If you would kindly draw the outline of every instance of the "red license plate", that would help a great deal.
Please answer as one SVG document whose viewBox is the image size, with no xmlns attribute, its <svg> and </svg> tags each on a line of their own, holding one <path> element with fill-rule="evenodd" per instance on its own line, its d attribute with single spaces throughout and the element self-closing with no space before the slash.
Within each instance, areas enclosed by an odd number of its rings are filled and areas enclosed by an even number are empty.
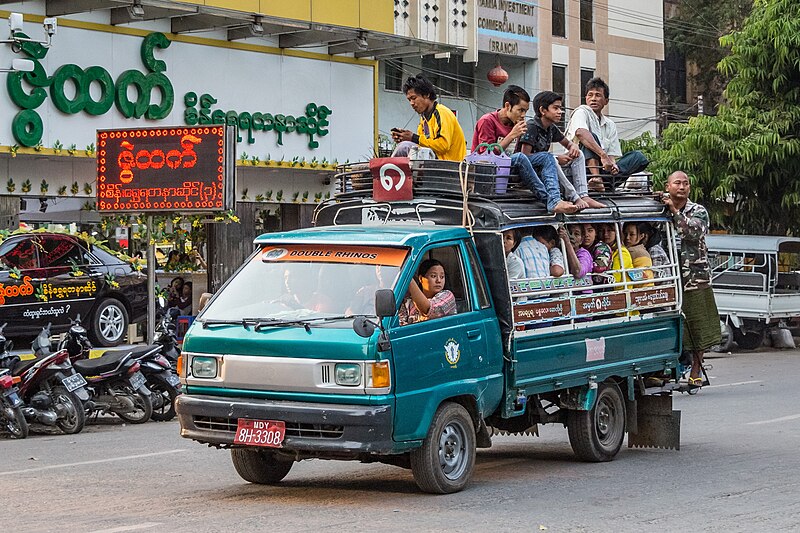
<svg viewBox="0 0 800 533">
<path fill-rule="evenodd" d="M 239 418 L 238 424 L 234 440 L 234 444 L 241 444 L 253 446 L 272 447 L 278 448 L 282 446 L 285 434 L 285 422 L 279 421 L 244 419 Z"/>
</svg>

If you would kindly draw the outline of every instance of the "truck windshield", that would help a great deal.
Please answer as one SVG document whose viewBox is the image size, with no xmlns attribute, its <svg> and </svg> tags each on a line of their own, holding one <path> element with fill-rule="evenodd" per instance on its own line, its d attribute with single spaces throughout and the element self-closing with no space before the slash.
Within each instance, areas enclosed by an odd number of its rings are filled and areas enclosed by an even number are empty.
<svg viewBox="0 0 800 533">
<path fill-rule="evenodd" d="M 375 315 L 374 302 L 375 291 L 382 288 L 393 288 L 408 249 L 344 245 L 267 245 L 257 252 L 204 311 L 199 319 L 206 321 L 240 321 L 253 318 L 265 320 L 307 320 L 327 317 L 357 315 Z M 332 326 L 348 327 L 348 323 L 330 322 Z"/>
</svg>

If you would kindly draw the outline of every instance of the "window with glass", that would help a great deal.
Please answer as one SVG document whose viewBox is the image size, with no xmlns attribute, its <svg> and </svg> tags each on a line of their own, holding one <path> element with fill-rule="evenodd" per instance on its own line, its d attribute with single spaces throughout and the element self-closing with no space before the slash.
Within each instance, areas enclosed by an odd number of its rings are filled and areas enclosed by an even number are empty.
<svg viewBox="0 0 800 533">
<path fill-rule="evenodd" d="M 584 103 L 587 90 L 586 89 L 586 85 L 591 79 L 595 77 L 593 69 L 581 69 L 580 73 L 581 77 L 581 103 Z"/>
<path fill-rule="evenodd" d="M 552 35 L 556 37 L 566 37 L 566 25 L 565 0 L 552 0 L 552 9 L 551 13 L 552 19 Z"/>
<path fill-rule="evenodd" d="M 310 321 L 337 327 L 351 327 L 347 317 L 354 315 L 375 315 L 374 302 L 377 289 L 392 289 L 407 254 L 407 249 L 399 248 L 335 245 L 265 245 L 240 269 L 226 287 L 203 312 L 199 319 L 215 321 L 240 321 L 249 319 L 269 325 L 277 325 L 286 321 Z"/>
<path fill-rule="evenodd" d="M 403 64 L 402 59 L 389 59 L 384 62 L 385 84 L 385 89 L 391 91 L 401 91 L 404 78 L 403 73 Z"/>
<path fill-rule="evenodd" d="M 31 240 L 26 238 L 21 240 L 9 240 L 0 245 L 0 263 L 5 271 L 14 268 L 21 270 L 32 269 L 38 268 L 35 248 Z"/>
<path fill-rule="evenodd" d="M 47 237 L 41 240 L 40 259 L 43 267 L 48 268 L 69 267 L 81 265 L 91 264 L 92 262 L 90 255 L 87 250 L 83 249 L 75 240 L 67 237 Z"/>
<path fill-rule="evenodd" d="M 562 104 L 565 109 L 567 108 L 566 76 L 567 70 L 566 66 L 558 65 L 552 65 L 552 90 L 564 97 Z M 565 130 L 566 120 L 566 113 L 562 115 L 562 119 L 558 124 L 558 126 L 562 131 Z"/>
<path fill-rule="evenodd" d="M 475 74 L 475 65 L 470 62 L 464 62 L 461 56 L 453 55 L 449 58 L 438 59 L 431 55 L 422 58 L 422 74 L 431 81 L 441 95 L 463 98 L 475 98 L 474 78 Z"/>
<path fill-rule="evenodd" d="M 593 41 L 593 4 L 592 0 L 580 0 L 580 39 L 583 41 Z"/>
</svg>

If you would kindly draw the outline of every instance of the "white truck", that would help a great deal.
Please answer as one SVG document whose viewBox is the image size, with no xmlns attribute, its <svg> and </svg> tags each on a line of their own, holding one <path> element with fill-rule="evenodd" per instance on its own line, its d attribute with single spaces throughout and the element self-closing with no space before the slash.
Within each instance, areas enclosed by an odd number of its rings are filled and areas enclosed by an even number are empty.
<svg viewBox="0 0 800 533">
<path fill-rule="evenodd" d="M 729 351 L 735 342 L 742 349 L 756 349 L 761 345 L 769 328 L 789 327 L 791 322 L 800 320 L 800 238 L 772 236 L 728 235 L 709 235 L 706 239 L 712 271 L 712 283 L 723 330 L 723 341 L 718 351 Z"/>
</svg>

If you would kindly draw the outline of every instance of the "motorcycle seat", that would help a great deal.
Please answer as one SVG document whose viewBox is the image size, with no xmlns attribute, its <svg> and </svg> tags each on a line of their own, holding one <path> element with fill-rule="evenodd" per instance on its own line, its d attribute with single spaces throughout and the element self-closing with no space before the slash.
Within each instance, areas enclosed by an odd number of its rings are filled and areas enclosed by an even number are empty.
<svg viewBox="0 0 800 533">
<path fill-rule="evenodd" d="M 144 346 L 137 346 L 129 349 L 117 350 L 108 350 L 104 352 L 101 357 L 105 357 L 113 355 L 121 354 L 125 355 L 130 354 L 133 359 L 139 359 L 151 352 L 155 352 L 160 351 L 161 347 L 158 345 L 146 345 Z"/>
<path fill-rule="evenodd" d="M 36 363 L 42 357 L 37 357 L 33 359 L 23 360 L 18 361 L 13 367 L 12 374 L 16 376 L 19 376 L 26 371 Z"/>
<path fill-rule="evenodd" d="M 74 368 L 80 373 L 86 375 L 96 375 L 115 370 L 120 365 L 120 361 L 128 357 L 130 352 L 126 351 L 121 351 L 109 355 L 104 354 L 97 358 L 73 361 Z"/>
</svg>

